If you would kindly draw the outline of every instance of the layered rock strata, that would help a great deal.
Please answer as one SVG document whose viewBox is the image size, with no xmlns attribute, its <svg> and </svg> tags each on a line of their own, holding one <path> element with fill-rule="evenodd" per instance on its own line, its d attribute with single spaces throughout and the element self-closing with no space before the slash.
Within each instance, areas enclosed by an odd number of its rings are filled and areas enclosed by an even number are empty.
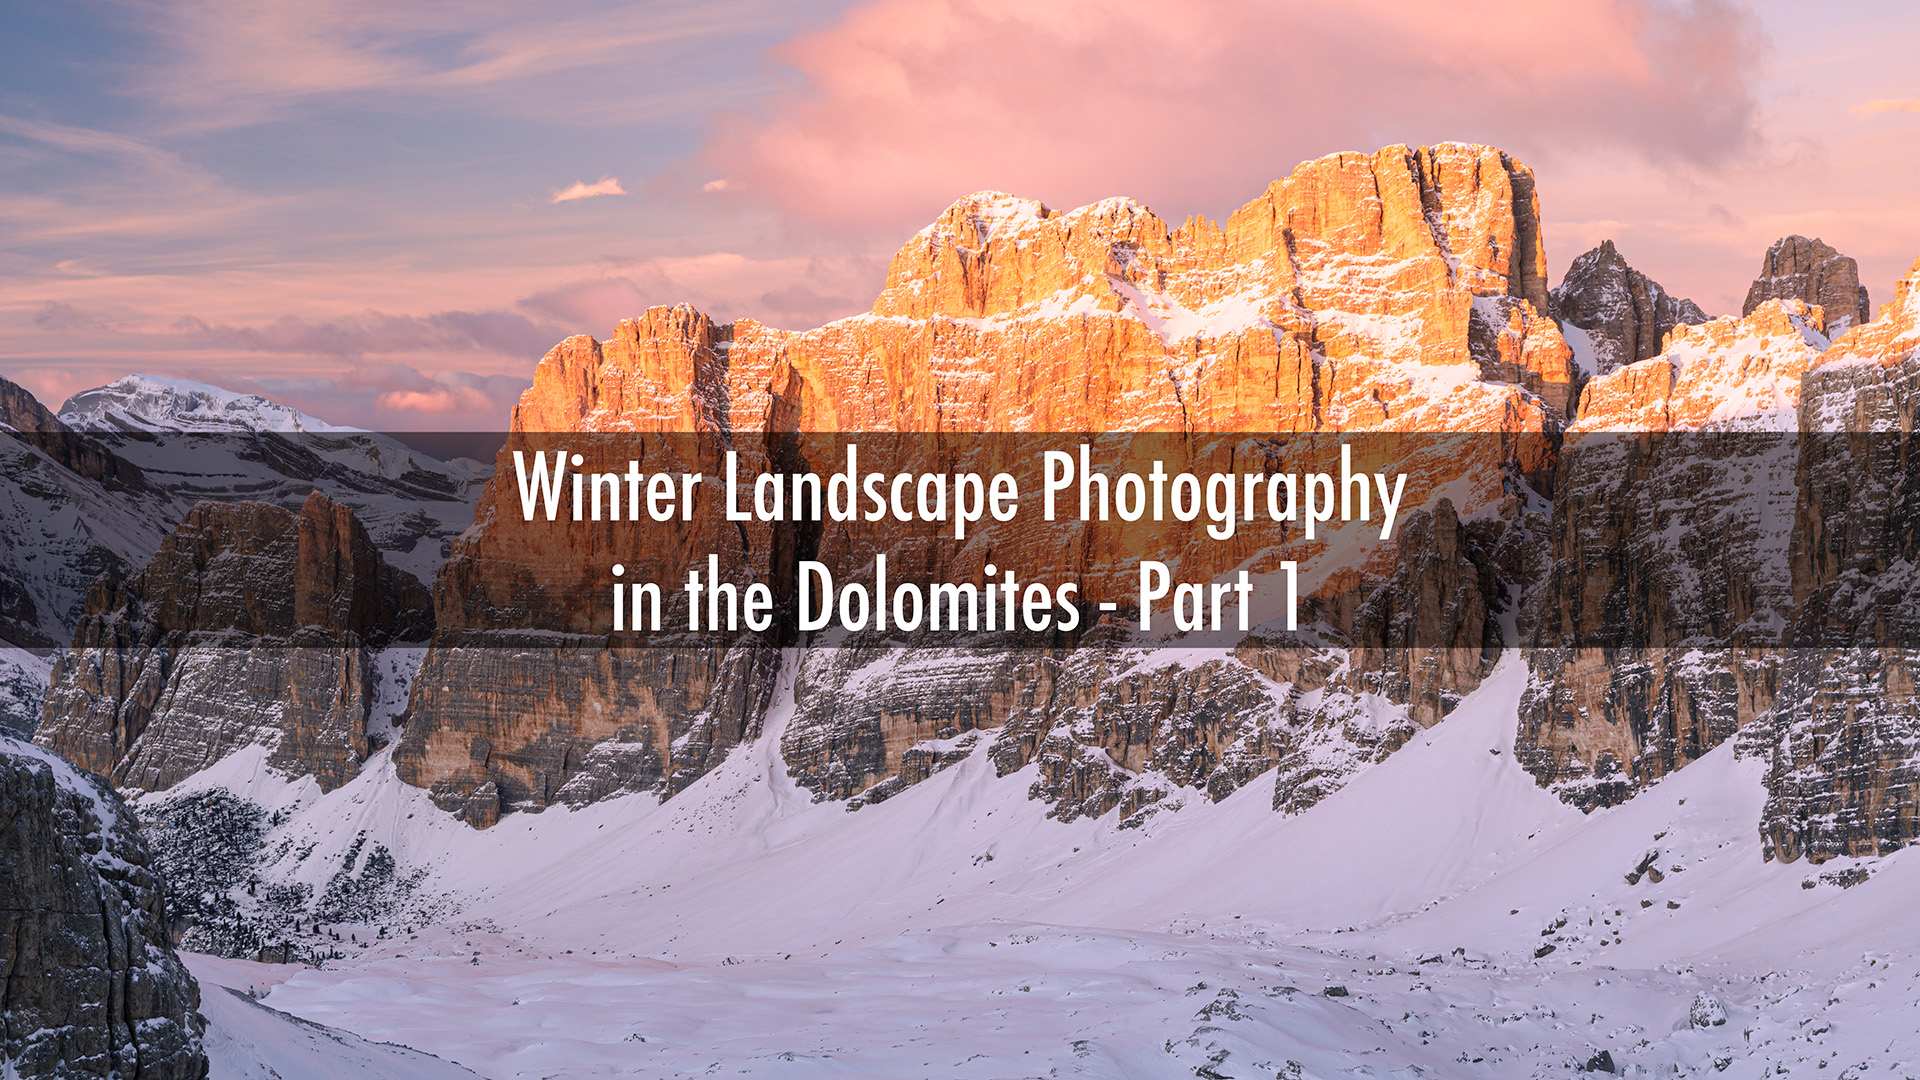
<svg viewBox="0 0 1920 1080">
<path fill-rule="evenodd" d="M 1878 322 L 1847 329 L 1829 345 L 1825 311 L 1798 300 L 1767 300 L 1742 320 L 1722 320 L 1676 334 L 1666 355 L 1592 381 L 1563 454 L 1555 508 L 1556 562 L 1536 606 L 1542 619 L 1522 714 L 1519 758 L 1541 781 L 1580 806 L 1614 804 L 1736 734 L 1738 752 L 1766 759 L 1768 799 L 1760 826 L 1768 855 L 1790 860 L 1885 854 L 1920 836 L 1920 732 L 1911 721 L 1920 626 L 1912 571 L 1920 493 L 1910 465 L 1920 325 L 1912 305 L 1918 265 Z M 1604 649 L 1571 647 L 1583 634 L 1608 643 Z"/>
</svg>

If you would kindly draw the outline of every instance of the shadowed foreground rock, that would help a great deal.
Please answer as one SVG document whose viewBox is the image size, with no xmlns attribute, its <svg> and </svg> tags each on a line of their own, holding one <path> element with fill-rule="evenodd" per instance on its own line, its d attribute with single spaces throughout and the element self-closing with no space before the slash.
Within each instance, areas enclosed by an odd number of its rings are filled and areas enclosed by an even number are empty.
<svg viewBox="0 0 1920 1080">
<path fill-rule="evenodd" d="M 26 745 L 0 737 L 0 1074 L 10 1078 L 93 1077 L 133 1080 L 196 1080 L 207 1075 L 197 984 L 172 951 L 166 935 L 161 883 L 151 869 L 149 853 L 120 801 L 107 786 Z"/>
<path fill-rule="evenodd" d="M 271 747 L 269 762 L 289 776 L 313 775 L 326 791 L 346 782 L 369 753 L 367 723 L 377 691 L 371 653 L 388 642 L 423 639 L 432 627 L 428 592 L 412 576 L 387 565 L 349 509 L 315 492 L 298 515 L 268 503 L 203 503 L 193 509 L 140 573 L 120 584 L 105 576 L 95 581 L 73 649 L 56 663 L 36 741 L 123 787 L 162 790 L 250 743 Z"/>
</svg>

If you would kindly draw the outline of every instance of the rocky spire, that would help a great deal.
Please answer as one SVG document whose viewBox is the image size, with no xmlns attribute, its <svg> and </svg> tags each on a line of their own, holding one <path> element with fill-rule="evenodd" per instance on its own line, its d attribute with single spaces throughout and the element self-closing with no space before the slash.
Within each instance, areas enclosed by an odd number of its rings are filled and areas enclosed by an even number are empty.
<svg viewBox="0 0 1920 1080">
<path fill-rule="evenodd" d="M 1760 274 L 1750 288 L 1742 310 L 1744 316 L 1769 299 L 1795 299 L 1824 307 L 1828 332 L 1836 337 L 1852 326 L 1866 324 L 1871 318 L 1871 305 L 1867 289 L 1859 283 L 1857 262 L 1818 240 L 1792 234 L 1775 242 L 1766 252 Z"/>
<path fill-rule="evenodd" d="M 1694 301 L 1672 296 L 1658 283 L 1629 266 L 1610 239 L 1574 259 L 1562 283 L 1551 292 L 1551 310 L 1579 360 L 1586 362 L 1588 375 L 1600 375 L 1659 354 L 1669 333 L 1678 326 L 1706 323 L 1708 317 Z"/>
</svg>

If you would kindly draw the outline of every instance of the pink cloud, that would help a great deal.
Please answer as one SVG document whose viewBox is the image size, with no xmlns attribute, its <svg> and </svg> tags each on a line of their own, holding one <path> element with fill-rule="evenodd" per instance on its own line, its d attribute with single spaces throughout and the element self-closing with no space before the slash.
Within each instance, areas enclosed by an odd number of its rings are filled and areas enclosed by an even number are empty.
<svg viewBox="0 0 1920 1080">
<path fill-rule="evenodd" d="M 389 391 L 378 398 L 379 408 L 394 412 L 411 412 L 439 416 L 448 414 L 477 412 L 492 409 L 494 404 L 484 392 L 472 387 L 449 387 L 441 386 L 426 390 Z"/>
<path fill-rule="evenodd" d="M 557 189 L 552 192 L 550 202 L 556 204 L 604 196 L 622 196 L 628 194 L 621 185 L 619 179 L 609 176 L 591 184 L 578 181 L 563 189 Z"/>
<path fill-rule="evenodd" d="M 1861 103 L 1850 108 L 1849 112 L 1857 116 L 1891 113 L 1920 113 L 1920 99 L 1902 98 L 1904 99 L 1877 99 Z"/>
<path fill-rule="evenodd" d="M 724 189 L 820 224 L 894 227 L 922 222 L 965 191 L 999 187 L 1069 206 L 1119 192 L 1165 202 L 1169 212 L 1234 206 L 1300 161 L 1336 150 L 1455 138 L 1497 142 L 1519 153 L 1623 145 L 1648 158 L 1692 167 L 1722 164 L 1754 148 L 1758 110 L 1749 84 L 1762 48 L 1750 18 L 1721 2 L 1666 4 L 1645 0 L 1473 0 L 1410 5 L 1389 0 L 1300 0 L 1267 4 L 1230 0 L 1169 4 L 1153 0 L 872 0 L 829 28 L 794 39 L 774 54 L 800 77 L 755 113 L 724 118 L 704 151 L 704 165 L 728 179 Z"/>
<path fill-rule="evenodd" d="M 689 303 L 722 322 L 747 315 L 767 324 L 789 328 L 806 328 L 869 308 L 884 276 L 884 262 L 874 256 L 856 255 L 755 259 L 732 253 L 716 252 L 698 256 L 609 260 L 602 273 L 549 287 L 519 301 L 519 308 L 544 321 L 604 337 L 619 320 L 643 314 L 650 306 Z"/>
</svg>

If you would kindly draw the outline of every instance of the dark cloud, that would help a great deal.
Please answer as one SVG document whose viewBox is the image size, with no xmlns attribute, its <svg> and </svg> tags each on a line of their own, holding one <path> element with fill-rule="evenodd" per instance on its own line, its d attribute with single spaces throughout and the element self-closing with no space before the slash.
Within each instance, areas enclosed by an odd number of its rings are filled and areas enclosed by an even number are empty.
<svg viewBox="0 0 1920 1080">
<path fill-rule="evenodd" d="M 195 346 L 263 353 L 356 359 L 361 357 L 430 352 L 445 353 L 473 350 L 504 356 L 537 358 L 565 334 L 554 326 L 515 313 L 450 311 L 420 317 L 370 312 L 317 322 L 288 315 L 270 323 L 250 325 L 212 324 L 191 315 L 175 321 L 173 329 Z"/>
<path fill-rule="evenodd" d="M 105 321 L 97 316 L 64 302 L 47 302 L 33 317 L 34 326 L 49 331 L 71 331 L 95 329 L 105 326 Z"/>
</svg>

